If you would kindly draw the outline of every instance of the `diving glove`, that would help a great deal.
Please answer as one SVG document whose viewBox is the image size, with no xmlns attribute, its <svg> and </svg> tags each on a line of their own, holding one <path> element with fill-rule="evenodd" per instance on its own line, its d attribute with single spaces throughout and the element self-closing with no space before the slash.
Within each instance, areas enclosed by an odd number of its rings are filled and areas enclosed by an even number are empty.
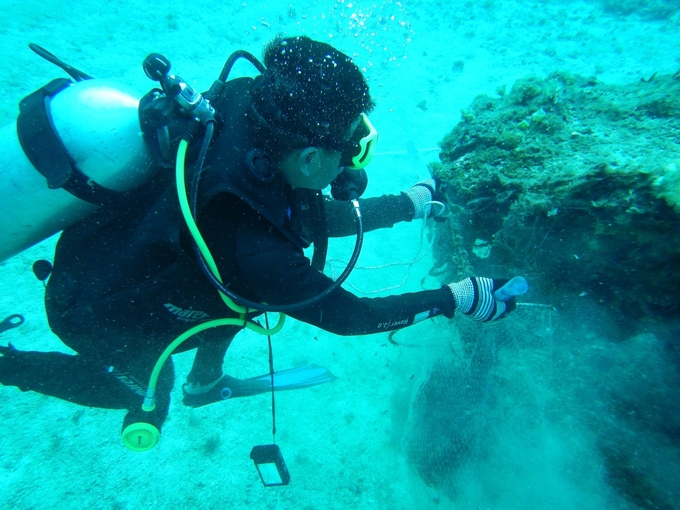
<svg viewBox="0 0 680 510">
<path fill-rule="evenodd" d="M 431 217 L 438 221 L 444 221 L 446 208 L 445 204 L 439 201 L 435 200 L 437 189 L 437 179 L 431 178 L 417 183 L 405 192 L 413 204 L 414 210 L 414 219 L 426 219 Z"/>
<path fill-rule="evenodd" d="M 447 285 L 453 296 L 457 311 L 469 316 L 474 320 L 484 322 L 497 320 L 504 317 L 516 308 L 515 296 L 524 293 L 528 288 L 524 279 L 520 277 L 509 279 L 494 279 L 482 277 L 470 277 L 458 282 Z M 518 278 L 524 281 L 524 287 L 517 291 L 514 284 L 512 290 L 505 286 L 510 282 L 516 282 Z"/>
</svg>

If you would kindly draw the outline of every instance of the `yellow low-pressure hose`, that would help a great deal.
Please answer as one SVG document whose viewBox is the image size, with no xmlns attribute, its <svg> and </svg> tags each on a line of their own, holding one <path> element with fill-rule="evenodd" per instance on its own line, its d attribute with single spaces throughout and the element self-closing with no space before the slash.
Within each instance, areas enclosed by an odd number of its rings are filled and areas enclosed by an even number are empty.
<svg viewBox="0 0 680 510">
<path fill-rule="evenodd" d="M 228 318 L 226 319 L 218 319 L 199 324 L 185 332 L 174 340 L 163 352 L 156 363 L 151 375 L 147 392 L 142 409 L 149 412 L 155 410 L 155 394 L 158 377 L 164 364 L 176 348 L 186 340 L 196 334 L 211 328 L 222 326 L 238 326 L 240 327 L 244 325 L 243 319 L 235 318 Z M 258 325 L 251 322 L 246 322 L 245 327 L 261 334 L 268 335 L 275 334 L 281 330 L 284 324 L 285 315 L 280 313 L 281 317 L 277 326 L 270 329 L 266 329 Z"/>
<path fill-rule="evenodd" d="M 175 339 L 163 352 L 156 363 L 151 374 L 146 397 L 142 409 L 149 412 L 155 409 L 155 395 L 158 378 L 164 364 L 176 348 L 190 337 L 205 330 L 222 326 L 233 326 L 244 327 L 262 335 L 272 335 L 277 333 L 283 328 L 285 321 L 285 314 L 279 312 L 279 321 L 275 327 L 268 329 L 246 319 L 247 308 L 237 305 L 232 299 L 220 292 L 221 297 L 227 306 L 235 312 L 239 314 L 239 318 L 229 318 L 212 320 L 193 327 Z M 189 141 L 181 140 L 179 146 L 176 161 L 176 183 L 181 210 L 188 228 L 212 273 L 222 282 L 217 266 L 192 216 L 186 192 L 185 177 L 185 159 Z"/>
<path fill-rule="evenodd" d="M 214 276 L 223 284 L 216 264 L 192 216 L 186 190 L 185 177 L 185 167 L 184 163 L 189 142 L 183 139 L 180 143 L 176 160 L 176 183 L 180 207 L 186 224 L 195 242 Z M 227 296 L 220 292 L 221 297 L 230 309 L 242 315 L 246 313 L 246 308 L 238 305 Z"/>
</svg>

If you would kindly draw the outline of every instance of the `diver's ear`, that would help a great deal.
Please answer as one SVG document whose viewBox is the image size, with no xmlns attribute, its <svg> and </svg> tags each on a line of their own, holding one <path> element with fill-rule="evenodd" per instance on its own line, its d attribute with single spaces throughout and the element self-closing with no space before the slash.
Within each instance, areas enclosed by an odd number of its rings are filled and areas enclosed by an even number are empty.
<svg viewBox="0 0 680 510">
<path fill-rule="evenodd" d="M 298 167 L 301 173 L 307 177 L 311 176 L 318 170 L 320 163 L 320 150 L 315 147 L 307 147 L 300 152 L 297 159 Z"/>
</svg>

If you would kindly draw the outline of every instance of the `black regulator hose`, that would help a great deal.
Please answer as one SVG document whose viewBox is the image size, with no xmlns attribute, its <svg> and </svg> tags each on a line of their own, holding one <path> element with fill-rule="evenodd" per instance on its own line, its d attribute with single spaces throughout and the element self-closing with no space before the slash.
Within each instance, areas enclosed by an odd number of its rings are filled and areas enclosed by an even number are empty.
<svg viewBox="0 0 680 510">
<path fill-rule="evenodd" d="M 210 269 L 206 260 L 195 241 L 193 243 L 197 261 L 202 271 L 215 288 L 238 304 L 256 310 L 264 312 L 281 312 L 285 313 L 302 309 L 317 303 L 323 299 L 345 282 L 356 264 L 364 241 L 364 225 L 360 210 L 358 197 L 354 196 L 348 200 L 352 207 L 357 228 L 357 238 L 354 244 L 354 250 L 347 266 L 337 279 L 325 290 L 315 296 L 300 302 L 287 305 L 271 305 L 249 300 L 236 294 L 221 282 L 217 278 Z M 191 214 L 197 223 L 197 214 L 198 186 L 200 179 L 205 156 L 204 152 L 210 143 L 209 137 L 212 137 L 212 122 L 206 126 L 206 131 L 193 179 L 191 185 L 190 204 Z"/>
<path fill-rule="evenodd" d="M 349 262 L 342 274 L 325 290 L 309 299 L 296 303 L 285 305 L 272 305 L 251 301 L 236 294 L 218 280 L 209 269 L 203 256 L 200 252 L 197 247 L 195 249 L 200 266 L 204 273 L 216 288 L 238 304 L 258 311 L 275 312 L 288 312 L 298 310 L 312 305 L 317 303 L 326 297 L 344 283 L 356 264 L 360 253 L 363 242 L 363 224 L 358 207 L 358 200 L 353 206 L 356 214 L 357 236 L 353 253 Z"/>
<path fill-rule="evenodd" d="M 243 50 L 237 50 L 230 55 L 224 65 L 219 77 L 219 80 L 225 84 L 233 66 L 239 58 L 243 58 L 251 63 L 260 73 L 264 73 L 266 68 L 264 66 L 255 56 L 248 52 Z"/>
<path fill-rule="evenodd" d="M 207 153 L 214 134 L 215 126 L 215 121 L 209 121 L 206 125 L 203 140 L 195 166 L 196 170 L 193 175 L 190 193 L 190 206 L 191 214 L 194 220 L 197 221 L 197 213 L 198 191 L 201 174 L 204 172 L 204 164 Z M 194 242 L 195 249 L 198 250 L 198 248 Z"/>
</svg>

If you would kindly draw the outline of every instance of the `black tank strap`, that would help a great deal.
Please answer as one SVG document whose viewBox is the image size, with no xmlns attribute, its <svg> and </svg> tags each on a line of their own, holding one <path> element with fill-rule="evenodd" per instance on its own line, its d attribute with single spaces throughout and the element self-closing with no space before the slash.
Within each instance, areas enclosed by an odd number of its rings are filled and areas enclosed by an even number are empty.
<svg viewBox="0 0 680 510">
<path fill-rule="evenodd" d="M 72 84 L 70 79 L 61 78 L 54 80 L 25 98 L 20 103 L 20 113 L 17 119 L 17 132 L 20 143 L 26 155 L 35 168 L 44 176 L 50 189 L 62 188 L 81 200 L 97 205 L 105 205 L 121 201 L 126 194 L 105 188 L 92 180 L 79 170 L 56 132 L 50 112 L 49 104 L 52 97 Z"/>
</svg>

